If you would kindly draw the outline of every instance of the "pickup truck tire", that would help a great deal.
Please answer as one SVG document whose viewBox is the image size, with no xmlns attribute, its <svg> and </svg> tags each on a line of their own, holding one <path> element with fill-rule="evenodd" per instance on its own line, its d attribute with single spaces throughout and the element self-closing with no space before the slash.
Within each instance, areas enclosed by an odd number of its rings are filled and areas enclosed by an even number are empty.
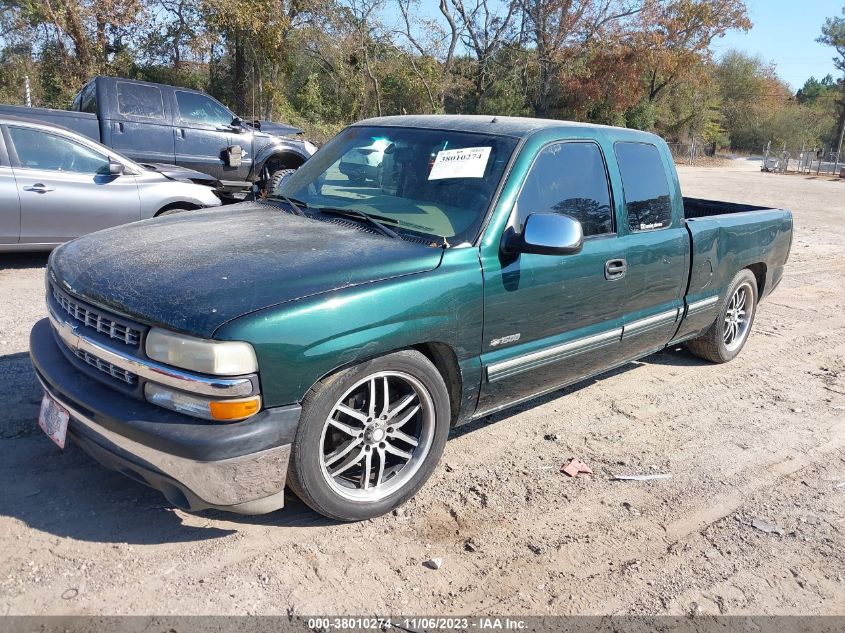
<svg viewBox="0 0 845 633">
<path fill-rule="evenodd" d="M 171 208 L 158 213 L 155 217 L 161 217 L 181 213 L 192 210 L 194 209 L 180 208 Z"/>
<path fill-rule="evenodd" d="M 690 352 L 699 357 L 715 363 L 728 362 L 738 355 L 748 338 L 756 312 L 758 293 L 756 278 L 750 270 L 744 269 L 737 273 L 730 284 L 717 319 L 704 334 L 687 342 L 686 345 Z"/>
<path fill-rule="evenodd" d="M 267 182 L 267 193 L 272 194 L 281 182 L 291 174 L 295 173 L 296 169 L 282 169 L 273 172 L 270 176 Z"/>
<path fill-rule="evenodd" d="M 303 400 L 302 413 L 291 451 L 287 482 L 290 489 L 304 502 L 320 514 L 341 521 L 363 520 L 381 515 L 398 507 L 415 494 L 430 476 L 442 454 L 449 431 L 451 411 L 448 390 L 438 370 L 424 355 L 414 350 L 402 350 L 337 372 L 315 384 Z"/>
</svg>

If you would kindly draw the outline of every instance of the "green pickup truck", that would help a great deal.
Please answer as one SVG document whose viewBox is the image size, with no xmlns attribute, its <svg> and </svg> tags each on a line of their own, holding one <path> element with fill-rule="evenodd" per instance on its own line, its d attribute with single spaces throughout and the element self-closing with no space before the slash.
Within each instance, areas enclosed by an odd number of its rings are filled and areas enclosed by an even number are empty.
<svg viewBox="0 0 845 633">
<path fill-rule="evenodd" d="M 368 120 L 349 126 L 263 200 L 134 223 L 77 239 L 52 252 L 46 275 L 48 318 L 36 324 L 30 338 L 32 362 L 45 391 L 38 423 L 60 447 L 68 437 L 105 465 L 160 490 L 176 507 L 262 514 L 282 507 L 286 485 L 316 511 L 339 520 L 358 520 L 386 513 L 414 495 L 435 469 L 451 428 L 682 342 L 696 355 L 713 362 L 731 361 L 746 343 L 758 303 L 779 284 L 792 243 L 792 217 L 789 211 L 682 197 L 672 158 L 663 139 L 644 132 L 560 121 L 480 116 L 402 116 Z M 366 173 L 344 174 L 354 164 L 367 165 Z"/>
</svg>

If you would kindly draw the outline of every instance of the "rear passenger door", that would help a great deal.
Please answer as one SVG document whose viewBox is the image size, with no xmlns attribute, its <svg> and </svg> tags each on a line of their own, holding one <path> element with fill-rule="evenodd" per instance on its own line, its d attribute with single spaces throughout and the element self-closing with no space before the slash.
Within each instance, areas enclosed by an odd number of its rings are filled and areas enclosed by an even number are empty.
<svg viewBox="0 0 845 633">
<path fill-rule="evenodd" d="M 617 234 L 614 209 L 604 157 L 599 145 L 591 141 L 561 141 L 546 145 L 537 154 L 523 184 L 506 230 L 521 233 L 526 218 L 532 213 L 558 213 L 568 215 L 580 221 L 585 235 L 581 252 L 569 255 L 507 254 L 483 255 L 482 262 L 484 281 L 484 337 L 482 343 L 482 362 L 486 369 L 478 406 L 479 413 L 492 411 L 536 394 L 574 381 L 612 365 L 622 357 L 620 344 L 628 281 L 624 275 L 607 275 L 607 264 L 624 260 L 626 247 Z"/>
<path fill-rule="evenodd" d="M 117 111 L 110 123 L 112 130 L 112 147 L 122 154 L 138 162 L 174 164 L 174 142 L 171 112 L 159 86 L 117 80 L 115 83 Z"/>
<path fill-rule="evenodd" d="M 679 210 L 673 207 L 680 201 L 675 179 L 670 177 L 668 158 L 653 144 L 641 142 L 615 142 L 614 153 L 618 165 L 624 199 L 626 222 L 620 231 L 625 234 L 627 290 L 622 347 L 627 358 L 643 355 L 661 348 L 669 342 L 677 328 L 689 271 L 689 238 Z"/>
</svg>

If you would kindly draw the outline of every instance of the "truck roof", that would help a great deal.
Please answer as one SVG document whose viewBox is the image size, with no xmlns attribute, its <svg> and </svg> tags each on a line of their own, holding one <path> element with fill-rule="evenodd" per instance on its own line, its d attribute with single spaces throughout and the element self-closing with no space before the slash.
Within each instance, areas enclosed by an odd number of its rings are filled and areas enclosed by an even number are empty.
<svg viewBox="0 0 845 633">
<path fill-rule="evenodd" d="M 660 138 L 656 135 L 638 130 L 580 122 L 550 119 L 487 115 L 403 115 L 371 118 L 354 123 L 358 126 L 379 126 L 440 129 L 464 132 L 481 132 L 498 134 L 521 138 L 525 138 L 538 131 L 557 128 L 568 131 L 583 130 L 611 130 L 617 137 L 632 140 L 654 142 Z"/>
</svg>

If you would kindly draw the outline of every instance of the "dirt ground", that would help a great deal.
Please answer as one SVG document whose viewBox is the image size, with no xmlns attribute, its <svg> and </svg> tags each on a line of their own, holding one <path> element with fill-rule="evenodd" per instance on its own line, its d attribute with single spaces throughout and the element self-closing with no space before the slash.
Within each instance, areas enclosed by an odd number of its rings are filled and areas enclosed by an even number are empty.
<svg viewBox="0 0 845 633">
<path fill-rule="evenodd" d="M 449 443 L 440 466 L 419 495 L 395 514 L 352 525 L 324 521 L 292 497 L 284 510 L 261 517 L 238 517 L 216 512 L 192 514 L 172 509 L 158 493 L 99 466 L 74 446 L 60 452 L 35 426 L 40 394 L 26 354 L 29 328 L 43 315 L 43 256 L 0 256 L 0 582 L 0 614 L 592 614 L 845 614 L 845 243 L 845 181 L 759 173 L 758 162 L 738 160 L 725 167 L 679 167 L 685 195 L 792 208 L 795 216 L 795 238 L 785 280 L 760 310 L 744 352 L 729 365 L 709 365 L 680 350 L 670 350 L 459 431 Z M 575 455 L 594 469 L 595 475 L 569 480 L 557 468 Z M 672 473 L 672 479 L 647 482 L 614 482 L 611 473 Z M 761 520 L 778 527 L 772 534 L 755 527 Z M 422 565 L 432 557 L 444 560 L 439 570 Z"/>
</svg>

